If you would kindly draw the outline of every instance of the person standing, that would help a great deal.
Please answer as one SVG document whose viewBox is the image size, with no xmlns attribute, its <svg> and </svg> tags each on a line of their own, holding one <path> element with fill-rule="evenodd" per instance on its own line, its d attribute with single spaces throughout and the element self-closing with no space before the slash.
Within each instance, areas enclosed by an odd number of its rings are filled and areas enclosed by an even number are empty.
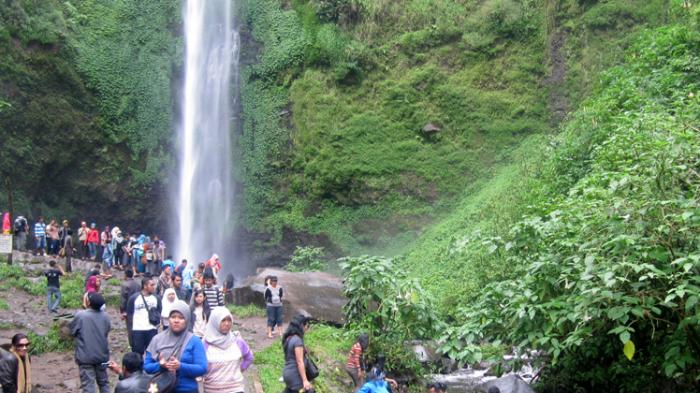
<svg viewBox="0 0 700 393">
<path fill-rule="evenodd" d="M 285 363 L 283 371 L 283 380 L 285 384 L 285 388 L 284 393 L 297 393 L 301 390 L 310 391 L 313 387 L 310 381 L 307 379 L 304 358 L 306 350 L 303 339 L 305 333 L 308 328 L 309 318 L 300 314 L 294 317 L 290 322 L 282 338 L 282 344 L 284 355 Z"/>
<path fill-rule="evenodd" d="M 72 272 L 72 263 L 73 249 L 72 230 L 66 227 L 68 222 L 64 220 L 64 229 L 63 227 L 64 235 L 62 244 L 63 248 L 65 257 L 65 272 Z"/>
<path fill-rule="evenodd" d="M 87 237 L 88 257 L 93 260 L 97 259 L 96 258 L 97 252 L 97 247 L 99 243 L 99 232 L 96 228 L 96 224 L 91 222 L 90 228 L 88 232 Z"/>
<path fill-rule="evenodd" d="M 209 319 L 211 311 L 204 295 L 203 289 L 199 288 L 194 290 L 190 306 L 192 314 L 192 318 L 189 329 L 195 335 L 201 338 L 205 333 L 206 325 Z"/>
<path fill-rule="evenodd" d="M 97 292 L 89 293 L 89 308 L 78 312 L 70 324 L 71 335 L 76 338 L 75 360 L 79 368 L 80 381 L 82 393 L 95 393 L 95 383 L 99 388 L 100 393 L 108 393 L 110 388 L 106 368 L 102 365 L 109 361 L 109 347 L 108 336 L 111 329 L 111 324 L 106 312 L 101 310 L 105 303 L 103 296 Z"/>
<path fill-rule="evenodd" d="M 42 256 L 46 254 L 47 245 L 46 232 L 46 225 L 42 216 L 39 216 L 38 221 L 34 225 L 35 247 L 35 255 L 42 255 Z"/>
<path fill-rule="evenodd" d="M 87 241 L 89 230 L 85 221 L 82 221 L 79 229 L 78 230 L 78 255 L 80 259 L 85 259 L 88 254 L 88 250 Z"/>
<path fill-rule="evenodd" d="M 15 232 L 17 247 L 16 245 L 17 250 L 22 252 L 26 251 L 26 242 L 27 234 L 29 230 L 27 219 L 24 216 L 20 215 L 14 220 L 14 234 Z"/>
<path fill-rule="evenodd" d="M 170 265 L 166 265 L 158 279 L 156 293 L 161 297 L 164 291 L 172 287 L 172 283 L 171 270 Z"/>
<path fill-rule="evenodd" d="M 172 289 L 174 289 L 178 299 L 189 303 L 190 299 L 189 292 L 183 286 L 183 279 L 180 274 L 176 274 L 172 276 Z"/>
<path fill-rule="evenodd" d="M 130 297 L 126 307 L 127 321 L 131 320 L 132 324 L 131 328 L 132 334 L 132 351 L 143 355 L 151 340 L 156 336 L 162 308 L 161 301 L 154 295 L 156 287 L 154 279 L 150 277 L 144 277 L 141 282 L 141 291 L 135 294 Z M 158 320 L 151 321 L 149 317 L 149 312 L 154 309 L 157 310 Z"/>
<path fill-rule="evenodd" d="M 240 335 L 240 333 L 231 331 L 233 318 L 229 310 L 224 307 L 216 307 L 212 312 L 206 327 L 204 338 L 204 346 L 208 363 L 207 372 L 204 378 L 204 392 L 209 393 L 244 393 L 245 384 L 242 372 L 246 370 L 253 362 L 254 358 L 252 352 L 247 344 Z"/>
<path fill-rule="evenodd" d="M 215 283 L 215 278 L 212 272 L 212 270 L 207 268 L 204 274 L 204 292 L 205 296 L 210 308 L 212 309 L 219 306 L 224 306 L 224 301 L 223 294 L 221 290 Z"/>
<path fill-rule="evenodd" d="M 127 331 L 127 336 L 130 347 L 133 347 L 133 341 L 131 327 L 132 329 L 133 322 L 129 316 L 128 316 L 126 311 L 128 302 L 131 297 L 132 296 L 140 291 L 141 287 L 139 283 L 134 280 L 133 275 L 134 275 L 133 270 L 127 269 L 124 273 L 125 279 L 122 283 L 120 289 L 120 309 L 121 319 L 126 321 Z"/>
<path fill-rule="evenodd" d="M 17 393 L 17 382 L 18 360 L 14 353 L 12 352 L 10 347 L 6 349 L 4 345 L 0 349 L 0 393 Z"/>
<path fill-rule="evenodd" d="M 48 252 L 49 255 L 57 255 L 59 248 L 59 229 L 55 219 L 52 219 L 49 223 L 46 228 Z"/>
<path fill-rule="evenodd" d="M 147 348 L 144 364 L 144 369 L 147 373 L 152 374 L 164 370 L 168 370 L 176 374 L 177 379 L 174 393 L 198 393 L 198 385 L 196 378 L 203 376 L 207 371 L 207 358 L 201 340 L 193 335 L 187 328 L 191 317 L 190 310 L 186 303 L 178 300 L 172 306 L 169 316 L 169 329 L 163 331 L 154 337 Z"/>
<path fill-rule="evenodd" d="M 17 359 L 18 368 L 17 369 L 17 393 L 29 393 L 32 391 L 31 376 L 31 359 L 29 354 L 30 342 L 27 336 L 22 333 L 18 333 L 13 336 L 11 341 L 12 345 L 11 353 L 12 351 Z"/>
<path fill-rule="evenodd" d="M 276 325 L 279 336 L 282 336 L 283 312 L 283 305 L 282 301 L 283 295 L 283 291 L 282 287 L 278 286 L 278 278 L 275 276 L 271 276 L 269 280 L 269 284 L 266 289 L 264 295 L 266 303 L 267 323 L 267 334 L 268 338 L 273 338 L 273 331 Z"/>
<path fill-rule="evenodd" d="M 60 276 L 66 275 L 60 265 L 58 265 L 54 259 L 49 262 L 49 269 L 46 270 L 44 274 L 47 279 L 47 299 L 48 309 L 50 313 L 57 313 L 61 301 L 60 280 Z"/>
<path fill-rule="evenodd" d="M 365 372 L 365 368 L 366 368 L 364 356 L 368 348 L 369 342 L 369 335 L 366 333 L 361 333 L 351 348 L 346 366 L 346 370 L 352 379 L 354 384 L 354 389 L 359 389 L 364 384 Z"/>
<path fill-rule="evenodd" d="M 100 250 L 99 248 L 97 255 L 99 259 L 102 256 L 107 245 L 110 244 L 111 240 L 110 226 L 106 225 L 100 235 Z"/>
</svg>

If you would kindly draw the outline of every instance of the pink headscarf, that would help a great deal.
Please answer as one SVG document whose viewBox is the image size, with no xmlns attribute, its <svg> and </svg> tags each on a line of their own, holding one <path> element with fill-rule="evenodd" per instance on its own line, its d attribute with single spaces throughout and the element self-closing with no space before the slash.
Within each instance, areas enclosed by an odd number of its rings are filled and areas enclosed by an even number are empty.
<svg viewBox="0 0 700 393">
<path fill-rule="evenodd" d="M 98 276 L 94 275 L 88 279 L 88 281 L 86 287 L 86 291 L 87 293 L 98 292 L 97 282 L 99 278 Z"/>
</svg>

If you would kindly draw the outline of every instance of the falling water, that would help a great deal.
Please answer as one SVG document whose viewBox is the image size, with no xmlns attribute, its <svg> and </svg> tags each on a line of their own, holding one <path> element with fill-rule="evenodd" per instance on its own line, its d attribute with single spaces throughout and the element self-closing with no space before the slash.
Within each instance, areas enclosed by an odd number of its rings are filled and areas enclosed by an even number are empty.
<svg viewBox="0 0 700 393">
<path fill-rule="evenodd" d="M 177 258 L 186 258 L 193 263 L 201 262 L 213 253 L 224 254 L 231 249 L 233 191 L 230 130 L 232 117 L 237 117 L 233 108 L 237 108 L 239 35 L 234 26 L 231 0 L 186 0 L 184 8 L 185 32 L 185 69 L 184 92 L 182 100 L 182 123 L 179 129 L 179 187 L 176 211 L 179 226 L 178 231 L 179 235 L 175 247 Z M 223 255 L 221 261 L 231 263 L 230 259 Z"/>
</svg>

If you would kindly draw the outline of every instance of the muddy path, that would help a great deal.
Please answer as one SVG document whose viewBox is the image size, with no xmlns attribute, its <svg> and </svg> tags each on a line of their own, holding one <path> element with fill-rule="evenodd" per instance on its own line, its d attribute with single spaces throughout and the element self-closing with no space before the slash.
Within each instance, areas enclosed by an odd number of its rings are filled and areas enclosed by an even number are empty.
<svg viewBox="0 0 700 393">
<path fill-rule="evenodd" d="M 9 309 L 0 309 L 0 343 L 9 343 L 13 334 L 31 330 L 40 335 L 45 335 L 56 321 L 47 309 L 47 301 L 45 296 L 33 296 L 20 289 L 11 289 L 0 292 L 0 302 L 4 301 L 9 305 Z M 73 350 L 65 352 L 51 352 L 32 356 L 32 381 L 35 393 L 57 393 L 80 392 L 78 368 L 74 361 Z M 266 333 L 266 318 L 257 316 L 241 318 L 234 315 L 234 330 L 238 330 L 254 352 L 261 350 L 279 342 L 279 338 L 268 339 Z M 109 335 L 111 358 L 119 363 L 123 355 L 130 351 L 126 334 L 126 326 L 119 313 L 118 305 L 108 304 L 106 309 L 113 327 Z M 44 261 L 34 261 L 27 255 L 27 260 L 19 263 L 30 275 L 36 275 Z M 104 280 L 103 291 L 106 295 L 119 293 L 119 286 Z M 74 274 L 82 274 L 92 264 L 86 263 L 74 264 Z M 251 386 L 246 389 L 247 393 L 256 392 L 252 384 L 256 373 L 254 369 L 246 373 Z M 59 309 L 60 314 L 72 315 L 79 310 L 75 309 Z M 117 376 L 110 372 L 110 385 L 112 390 L 117 381 Z M 122 279 L 122 272 L 114 272 L 116 278 Z M 42 277 L 32 277 L 31 280 L 46 280 Z"/>
</svg>

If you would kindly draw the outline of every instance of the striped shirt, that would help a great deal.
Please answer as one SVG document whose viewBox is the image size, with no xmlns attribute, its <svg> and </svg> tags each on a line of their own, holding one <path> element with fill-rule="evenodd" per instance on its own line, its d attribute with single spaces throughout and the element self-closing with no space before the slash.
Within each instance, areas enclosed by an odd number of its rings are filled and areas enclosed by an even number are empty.
<svg viewBox="0 0 700 393">
<path fill-rule="evenodd" d="M 204 287 L 203 290 L 206 300 L 211 308 L 219 306 L 224 306 L 224 299 L 223 294 L 219 287 L 215 285 L 210 286 L 212 287 Z"/>
<path fill-rule="evenodd" d="M 46 224 L 42 222 L 36 222 L 34 228 L 34 232 L 36 237 L 42 237 L 46 236 Z"/>
<path fill-rule="evenodd" d="M 347 363 L 347 368 L 355 368 L 359 369 L 361 366 L 360 361 L 362 354 L 362 348 L 359 342 L 356 342 L 351 348 Z"/>
</svg>

